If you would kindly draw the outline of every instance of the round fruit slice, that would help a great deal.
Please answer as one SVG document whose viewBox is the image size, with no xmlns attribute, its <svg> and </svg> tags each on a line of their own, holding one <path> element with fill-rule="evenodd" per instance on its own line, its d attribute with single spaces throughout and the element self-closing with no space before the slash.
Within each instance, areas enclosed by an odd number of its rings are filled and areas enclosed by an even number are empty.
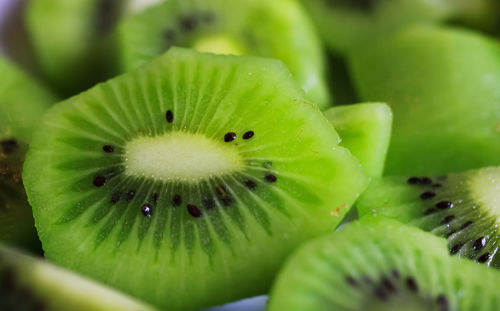
<svg viewBox="0 0 500 311">
<path fill-rule="evenodd" d="M 40 250 L 40 245 L 35 230 L 31 208 L 28 204 L 21 179 L 22 167 L 25 155 L 31 136 L 33 128 L 38 124 L 45 111 L 52 103 L 56 101 L 55 97 L 7 60 L 0 58 L 0 117 L 0 241 L 7 244 L 11 244 L 32 250 Z"/>
<path fill-rule="evenodd" d="M 358 211 L 361 216 L 368 214 L 381 215 L 395 218 L 401 221 L 421 228 L 448 239 L 448 245 L 451 254 L 457 254 L 491 266 L 500 267 L 500 259 L 498 253 L 500 238 L 498 226 L 500 222 L 499 213 L 497 209 L 500 201 L 500 167 L 492 167 L 436 177 L 389 177 L 373 182 L 357 203 Z"/>
<path fill-rule="evenodd" d="M 359 163 L 347 150 L 339 146 L 337 134 L 315 106 L 308 102 L 281 62 L 250 57 L 220 56 L 176 48 L 149 64 L 57 105 L 49 112 L 30 147 L 24 174 L 29 199 L 34 208 L 35 221 L 47 256 L 60 264 L 82 272 L 163 308 L 189 310 L 222 303 L 266 292 L 277 269 L 289 253 L 303 241 L 335 228 L 357 196 L 364 189 L 367 180 Z"/>
<path fill-rule="evenodd" d="M 330 103 L 324 75 L 324 62 L 320 42 L 308 17 L 295 0 L 242 0 L 238 1 L 226 0 L 209 0 L 205 1 L 187 0 L 169 0 L 161 3 L 141 13 L 124 20 L 119 30 L 123 67 L 127 69 L 134 68 L 163 53 L 173 45 L 193 48 L 202 52 L 211 52 L 219 54 L 252 55 L 281 59 L 287 66 L 304 91 L 308 94 L 311 100 L 321 108 L 326 108 Z"/>
<path fill-rule="evenodd" d="M 381 218 L 366 219 L 350 224 L 334 234 L 308 243 L 293 255 L 280 273 L 273 287 L 269 304 L 268 311 L 302 311 L 306 310 L 323 311 L 397 311 L 401 310 L 422 311 L 491 311 L 500 309 L 500 299 L 494 290 L 495 286 L 500 280 L 500 273 L 461 259 L 450 257 L 446 254 L 445 241 L 414 228 L 405 226 L 397 222 Z"/>
<path fill-rule="evenodd" d="M 376 178 L 382 176 L 391 134 L 392 118 L 392 113 L 390 108 L 387 104 L 381 103 L 367 103 L 333 107 L 325 111 L 324 114 L 337 131 L 341 139 L 340 145 L 345 147 L 351 151 L 357 158 L 364 168 L 368 176 Z"/>
<path fill-rule="evenodd" d="M 67 311 L 67 310 L 84 311 L 150 311 L 154 309 L 113 290 L 52 265 L 19 252 L 0 245 L 0 310 Z"/>
</svg>

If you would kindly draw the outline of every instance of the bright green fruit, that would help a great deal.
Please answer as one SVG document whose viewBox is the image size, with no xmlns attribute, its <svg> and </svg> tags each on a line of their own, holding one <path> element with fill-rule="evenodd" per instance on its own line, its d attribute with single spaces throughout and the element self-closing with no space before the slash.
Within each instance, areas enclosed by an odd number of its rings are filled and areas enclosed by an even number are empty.
<svg viewBox="0 0 500 311">
<path fill-rule="evenodd" d="M 324 112 L 325 116 L 335 128 L 339 134 L 341 141 L 340 145 L 350 150 L 353 154 L 359 160 L 368 176 L 375 178 L 382 176 L 391 134 L 392 118 L 392 113 L 390 108 L 387 104 L 381 103 L 367 103 L 361 104 L 332 107 Z"/>
<path fill-rule="evenodd" d="M 500 260 L 498 254 L 500 236 L 498 229 L 499 222 L 498 202 L 500 202 L 500 167 L 491 167 L 436 177 L 387 177 L 381 180 L 373 181 L 368 189 L 357 202 L 357 206 L 360 216 L 369 215 L 378 215 L 391 217 L 443 237 L 447 238 L 449 251 L 454 254 L 472 259 L 489 266 L 500 267 Z"/>
<path fill-rule="evenodd" d="M 280 61 L 250 57 L 224 56 L 197 53 L 191 50 L 172 48 L 165 55 L 142 67 L 59 104 L 50 110 L 31 144 L 24 175 L 28 196 L 33 207 L 37 228 L 47 256 L 58 263 L 91 276 L 167 310 L 192 310 L 266 292 L 277 270 L 288 255 L 304 241 L 334 229 L 367 183 L 360 164 L 348 151 L 338 145 L 339 137 L 315 105 L 310 103 Z"/>
<path fill-rule="evenodd" d="M 386 163 L 386 174 L 399 175 L 435 175 L 500 164 L 500 93 L 497 88 L 500 83 L 500 47 L 497 42 L 471 32 L 441 28 L 417 27 L 400 32 L 396 36 L 353 54 L 350 61 L 355 83 L 363 101 L 383 101 L 389 103 L 394 114 L 393 133 Z"/>
<path fill-rule="evenodd" d="M 40 249 L 40 245 L 35 231 L 32 213 L 25 194 L 21 178 L 22 166 L 27 148 L 34 128 L 39 122 L 45 111 L 52 103 L 56 101 L 55 97 L 33 80 L 26 74 L 17 68 L 7 60 L 0 58 L 0 115 L 0 242 L 34 250 Z"/>
<path fill-rule="evenodd" d="M 159 4 L 141 13 L 124 20 L 118 34 L 121 42 L 122 64 L 125 69 L 135 68 L 140 65 L 163 53 L 173 45 L 192 48 L 202 52 L 211 52 L 219 54 L 252 55 L 279 59 L 284 62 L 310 99 L 321 108 L 331 105 L 324 78 L 324 60 L 319 39 L 313 28 L 312 23 L 295 0 L 242 0 L 238 1 L 226 0 L 210 0 L 206 1 L 186 0 L 170 0 Z"/>
<path fill-rule="evenodd" d="M 337 232 L 306 244 L 292 255 L 280 273 L 272 289 L 268 311 L 302 311 L 306 310 L 323 311 L 397 311 L 401 310 L 422 311 L 491 311 L 500 309 L 500 299 L 496 292 L 496 285 L 500 280 L 500 272 L 457 258 L 449 257 L 443 240 L 414 228 L 403 225 L 397 222 L 381 218 L 368 218 L 348 225 Z"/>
</svg>

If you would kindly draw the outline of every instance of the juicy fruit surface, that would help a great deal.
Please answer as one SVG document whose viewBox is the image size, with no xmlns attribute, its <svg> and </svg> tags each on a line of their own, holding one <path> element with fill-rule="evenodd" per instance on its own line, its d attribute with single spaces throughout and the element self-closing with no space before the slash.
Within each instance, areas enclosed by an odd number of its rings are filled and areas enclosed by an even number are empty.
<svg viewBox="0 0 500 311">
<path fill-rule="evenodd" d="M 48 257 L 61 264 L 91 276 L 163 308 L 188 310 L 222 303 L 265 292 L 277 269 L 287 255 L 304 240 L 335 228 L 367 182 L 360 165 L 348 151 L 338 145 L 338 136 L 316 107 L 310 104 L 280 62 L 249 57 L 217 56 L 175 48 L 153 62 L 55 106 L 48 114 L 33 141 L 26 161 L 24 178 L 39 234 Z M 211 174 L 204 171 L 193 172 L 192 180 L 174 174 L 169 180 L 165 166 L 151 172 L 151 168 L 127 166 L 127 155 L 135 144 L 142 144 L 146 151 L 175 145 L 173 139 L 181 135 L 203 136 L 216 150 L 230 148 L 242 166 L 229 164 L 231 169 Z M 178 143 L 179 149 L 188 150 L 196 161 L 197 146 L 188 139 Z M 171 154 L 164 154 L 167 163 Z M 170 164 L 157 163 L 159 168 Z M 177 149 L 173 157 L 180 156 Z M 202 146 L 199 151 L 209 150 Z"/>
<path fill-rule="evenodd" d="M 374 178 L 381 177 L 383 173 L 387 151 L 388 150 L 391 133 L 392 119 L 392 113 L 390 108 L 387 104 L 381 103 L 366 103 L 360 104 L 332 107 L 324 112 L 325 116 L 335 128 L 341 137 L 341 141 L 340 145 L 345 147 L 351 151 L 361 163 L 367 175 Z"/>
<path fill-rule="evenodd" d="M 69 310 L 82 311 L 119 311 L 123 310 L 130 311 L 150 311 L 155 310 L 150 307 L 101 285 L 39 260 L 4 246 L 0 245 L 0 310 L 65 311 Z"/>
<path fill-rule="evenodd" d="M 444 241 L 417 229 L 405 226 L 397 222 L 381 218 L 366 218 L 350 224 L 333 234 L 313 241 L 300 248 L 288 261 L 279 275 L 272 291 L 268 310 L 295 310 L 299 311 L 308 310 L 355 310 L 384 311 L 409 310 L 435 311 L 452 310 L 497 310 L 500 306 L 500 300 L 496 294 L 488 295 L 489 287 L 500 279 L 500 273 L 485 268 L 470 262 L 447 256 Z"/>
<path fill-rule="evenodd" d="M 498 228 L 500 212 L 500 167 L 491 167 L 437 177 L 389 177 L 373 182 L 357 203 L 358 212 L 361 216 L 369 214 L 391 217 L 443 237 L 447 239 L 450 253 L 469 258 L 489 266 L 500 267 L 500 260 L 498 256 L 498 249 L 499 235 Z"/>
<path fill-rule="evenodd" d="M 173 0 L 164 2 L 123 21 L 118 32 L 124 70 L 134 68 L 163 53 L 172 46 L 190 47 L 202 52 L 211 52 L 219 54 L 251 55 L 275 58 L 284 62 L 300 85 L 314 103 L 323 109 L 331 104 L 324 80 L 324 62 L 320 42 L 308 17 L 294 0 L 244 0 L 240 1 L 220 0 L 197 1 L 193 0 Z"/>
<path fill-rule="evenodd" d="M 30 249 L 39 249 L 40 247 L 36 233 L 30 206 L 28 205 L 21 178 L 22 166 L 29 141 L 32 133 L 33 127 L 37 125 L 46 109 L 56 101 L 55 97 L 5 59 L 0 59 L 0 118 L 0 241 Z"/>
<path fill-rule="evenodd" d="M 354 54 L 351 58 L 351 66 L 357 88 L 363 100 L 381 100 L 389 103 L 394 113 L 393 135 L 387 158 L 386 174 L 393 175 L 437 175 L 499 164 L 500 144 L 500 111 L 498 86 L 500 82 L 500 49 L 497 43 L 474 33 L 458 30 L 420 27 L 405 30 L 393 37 L 373 47 Z"/>
</svg>

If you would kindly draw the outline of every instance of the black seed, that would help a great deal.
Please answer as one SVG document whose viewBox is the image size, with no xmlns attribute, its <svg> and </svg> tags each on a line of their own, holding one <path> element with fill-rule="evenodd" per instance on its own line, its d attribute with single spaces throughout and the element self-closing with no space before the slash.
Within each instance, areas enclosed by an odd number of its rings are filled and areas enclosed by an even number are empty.
<svg viewBox="0 0 500 311">
<path fill-rule="evenodd" d="M 490 253 L 486 253 L 484 254 L 477 259 L 477 260 L 479 263 L 483 263 L 487 261 L 489 258 L 490 260 L 491 255 Z"/>
<path fill-rule="evenodd" d="M 17 140 L 13 139 L 5 139 L 0 141 L 1 149 L 2 147 L 2 152 L 7 155 L 14 153 L 19 147 Z"/>
<path fill-rule="evenodd" d="M 400 278 L 400 274 L 398 270 L 394 269 L 391 271 L 391 273 L 395 279 L 399 279 Z"/>
<path fill-rule="evenodd" d="M 463 224 L 460 228 L 462 230 L 473 224 L 473 222 L 471 221 L 467 221 L 467 222 Z"/>
<path fill-rule="evenodd" d="M 166 113 L 166 120 L 168 123 L 172 123 L 174 118 L 174 116 L 171 110 L 167 110 Z"/>
<path fill-rule="evenodd" d="M 346 276 L 345 279 L 346 282 L 350 285 L 354 287 L 358 287 L 358 283 L 357 282 L 354 278 L 350 276 Z"/>
<path fill-rule="evenodd" d="M 248 180 L 244 182 L 245 186 L 251 190 L 255 190 L 257 188 L 257 184 L 253 181 L 252 180 Z"/>
<path fill-rule="evenodd" d="M 187 204 L 187 209 L 191 216 L 198 218 L 202 216 L 202 213 L 200 209 L 196 206 L 191 204 Z"/>
<path fill-rule="evenodd" d="M 111 198 L 110 202 L 111 200 L 111 204 L 112 202 L 113 204 L 118 202 L 120 199 L 120 193 L 116 192 L 112 194 Z"/>
<path fill-rule="evenodd" d="M 411 177 L 406 181 L 410 184 L 420 184 L 421 182 L 421 178 L 415 177 Z"/>
<path fill-rule="evenodd" d="M 427 209 L 425 212 L 424 210 L 424 215 L 429 215 L 433 213 L 437 212 L 437 209 L 433 208 L 431 208 Z"/>
<path fill-rule="evenodd" d="M 392 283 L 387 277 L 383 277 L 381 280 L 381 285 L 390 292 L 395 292 L 396 290 L 396 289 Z"/>
<path fill-rule="evenodd" d="M 247 131 L 245 134 L 244 132 L 243 139 L 247 140 L 253 137 L 254 136 L 254 132 L 252 131 Z"/>
<path fill-rule="evenodd" d="M 126 199 L 127 201 L 131 201 L 135 196 L 136 192 L 135 190 L 129 190 L 126 195 Z"/>
<path fill-rule="evenodd" d="M 107 153 L 113 153 L 114 151 L 114 147 L 110 145 L 104 145 L 102 148 L 103 151 Z"/>
<path fill-rule="evenodd" d="M 473 247 L 474 250 L 478 250 L 482 249 L 485 245 L 486 241 L 486 238 L 484 237 L 480 237 L 482 238 L 479 238 L 474 242 Z"/>
<path fill-rule="evenodd" d="M 417 293 L 419 289 L 418 290 L 418 285 L 415 279 L 411 277 L 407 277 L 405 281 L 407 288 L 411 291 Z"/>
<path fill-rule="evenodd" d="M 441 311 L 449 310 L 449 304 L 448 299 L 442 294 L 437 297 L 436 301 L 438 305 L 439 307 L 440 305 L 440 311 Z"/>
<path fill-rule="evenodd" d="M 232 203 L 232 200 L 229 194 L 224 186 L 219 184 L 216 184 L 215 186 L 215 190 L 218 198 L 222 201 L 223 205 L 228 206 Z"/>
<path fill-rule="evenodd" d="M 434 188 L 438 188 L 442 187 L 442 184 L 438 183 L 437 183 L 430 185 Z"/>
<path fill-rule="evenodd" d="M 143 204 L 141 208 L 141 210 L 144 216 L 149 217 L 151 217 L 152 211 L 152 207 L 148 204 Z"/>
<path fill-rule="evenodd" d="M 457 232 L 454 230 L 453 230 L 451 231 L 446 234 L 446 238 L 448 238 Z"/>
<path fill-rule="evenodd" d="M 224 206 L 229 206 L 230 204 L 231 206 L 232 200 L 231 198 L 226 196 L 227 197 L 222 198 L 222 202 Z"/>
<path fill-rule="evenodd" d="M 459 252 L 460 250 L 464 245 L 464 243 L 460 243 L 455 245 L 450 249 L 450 254 L 454 255 L 455 254 Z"/>
<path fill-rule="evenodd" d="M 2 292 L 6 292 L 13 291 L 15 288 L 15 279 L 16 277 L 15 272 L 12 268 L 8 267 L 6 267 L 1 270 L 0 271 L 0 293 Z"/>
<path fill-rule="evenodd" d="M 265 180 L 268 182 L 273 183 L 277 181 L 277 177 L 276 176 L 272 174 L 269 174 L 265 176 Z"/>
<path fill-rule="evenodd" d="M 431 179 L 427 177 L 422 177 L 421 180 L 421 184 L 426 185 L 432 184 L 432 179 Z"/>
<path fill-rule="evenodd" d="M 436 194 L 434 192 L 430 191 L 427 191 L 420 194 L 420 198 L 425 200 L 428 199 L 433 198 Z"/>
<path fill-rule="evenodd" d="M 441 222 L 441 224 L 446 224 L 450 223 L 454 218 L 455 220 L 455 216 L 453 215 L 448 215 L 450 216 L 446 216 Z"/>
<path fill-rule="evenodd" d="M 382 287 L 376 287 L 374 291 L 375 296 L 382 300 L 386 301 L 387 300 L 389 295 L 388 294 Z"/>
<path fill-rule="evenodd" d="M 154 204 L 156 204 L 159 198 L 159 194 L 158 193 L 154 193 L 152 197 L 152 200 Z"/>
<path fill-rule="evenodd" d="M 215 207 L 215 203 L 214 200 L 210 199 L 205 199 L 201 201 L 203 202 L 202 203 L 204 207 L 208 210 L 210 210 L 214 208 Z"/>
<path fill-rule="evenodd" d="M 180 25 L 183 31 L 189 32 L 193 30 L 197 27 L 197 19 L 191 16 L 186 16 L 180 19 Z"/>
<path fill-rule="evenodd" d="M 180 195 L 176 194 L 176 196 L 175 194 L 172 200 L 173 205 L 176 206 L 180 206 L 182 203 L 182 199 Z"/>
<path fill-rule="evenodd" d="M 163 33 L 163 37 L 168 41 L 174 41 L 176 37 L 176 34 L 174 30 L 170 29 L 166 29 Z"/>
<path fill-rule="evenodd" d="M 452 202 L 446 201 L 442 201 L 438 202 L 435 206 L 439 209 L 445 209 L 452 208 L 454 206 Z"/>
<path fill-rule="evenodd" d="M 226 142 L 230 142 L 236 139 L 236 133 L 232 132 L 229 132 L 224 135 L 224 141 Z"/>
<path fill-rule="evenodd" d="M 93 181 L 94 186 L 99 187 L 100 187 L 104 186 L 107 180 L 106 179 L 104 176 L 96 176 Z"/>
</svg>

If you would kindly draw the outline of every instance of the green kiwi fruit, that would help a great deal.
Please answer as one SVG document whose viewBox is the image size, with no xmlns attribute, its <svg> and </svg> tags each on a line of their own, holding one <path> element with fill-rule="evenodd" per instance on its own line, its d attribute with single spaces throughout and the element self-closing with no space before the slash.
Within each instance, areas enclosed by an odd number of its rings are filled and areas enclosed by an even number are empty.
<svg viewBox="0 0 500 311">
<path fill-rule="evenodd" d="M 52 265 L 40 259 L 36 259 L 13 249 L 0 245 L 0 310 L 33 311 L 66 311 L 70 310 L 81 311 L 153 311 L 153 308 L 104 286 Z"/>
<path fill-rule="evenodd" d="M 42 75 L 59 93 L 66 96 L 75 94 L 88 88 L 96 83 L 104 80 L 114 75 L 118 70 L 116 62 L 116 43 L 112 35 L 114 25 L 123 13 L 125 0 L 34 0 L 28 2 L 25 14 L 25 20 L 31 41 L 34 47 L 36 60 Z"/>
<path fill-rule="evenodd" d="M 337 145 L 340 138 L 315 105 L 311 104 L 281 61 L 252 57 L 206 54 L 180 48 L 171 48 L 166 54 L 139 68 L 56 105 L 48 112 L 30 147 L 23 176 L 29 199 L 34 209 L 35 222 L 47 257 L 62 265 L 81 272 L 162 308 L 170 310 L 190 310 L 223 303 L 266 292 L 277 269 L 296 246 L 313 237 L 334 229 L 368 181 L 360 165 L 347 149 Z"/>
<path fill-rule="evenodd" d="M 321 108 L 331 105 L 324 75 L 324 62 L 321 43 L 310 20 L 295 0 L 242 0 L 238 1 L 226 0 L 208 0 L 204 1 L 186 0 L 165 1 L 146 10 L 123 20 L 117 33 L 120 41 L 121 62 L 124 70 L 134 68 L 163 53 L 172 46 L 179 46 L 193 48 L 201 52 L 210 52 L 220 54 L 252 55 L 279 59 L 285 63 L 299 84 L 313 102 Z"/>
<path fill-rule="evenodd" d="M 500 167 L 490 167 L 435 177 L 387 177 L 373 182 L 357 202 L 358 211 L 360 216 L 369 215 L 378 215 L 390 217 L 431 232 L 447 239 L 450 253 L 469 258 L 489 266 L 500 267 L 500 258 L 498 254 L 499 241 L 497 204 L 500 200 Z"/>
<path fill-rule="evenodd" d="M 500 93 L 497 88 L 500 83 L 500 47 L 496 41 L 472 32 L 447 28 L 423 27 L 417 27 L 404 30 L 392 37 L 351 55 L 349 62 L 355 85 L 363 101 L 383 101 L 389 103 L 394 114 L 394 125 L 386 165 L 386 175 L 438 175 L 500 164 L 500 104 Z"/>
<path fill-rule="evenodd" d="M 496 26 L 496 13 L 500 7 L 496 0 L 437 0 L 433 1 L 423 0 L 303 0 L 302 3 L 314 21 L 323 39 L 329 48 L 341 54 L 345 54 L 370 44 L 400 29 L 411 25 L 435 23 L 450 20 L 473 24 L 488 29 Z"/>
<path fill-rule="evenodd" d="M 337 131 L 341 139 L 340 145 L 345 147 L 351 151 L 361 163 L 368 176 L 375 178 L 382 176 L 391 134 L 392 118 L 392 113 L 390 107 L 384 103 L 366 103 L 360 104 L 333 107 L 325 111 L 324 114 Z"/>
<path fill-rule="evenodd" d="M 56 101 L 56 97 L 6 59 L 0 58 L 0 117 L 0 242 L 14 245 L 32 250 L 39 250 L 40 246 L 35 230 L 31 208 L 27 201 L 21 178 L 22 166 L 27 148 L 34 128 L 40 120 L 44 112 L 52 103 Z"/>
<path fill-rule="evenodd" d="M 414 228 L 381 218 L 366 218 L 343 227 L 340 231 L 310 242 L 293 254 L 279 274 L 271 292 L 268 311 L 334 310 L 339 311 L 397 311 L 401 310 L 422 311 L 491 311 L 500 309 L 500 299 L 495 290 L 500 278 L 500 272 L 483 267 L 472 262 L 448 256 L 444 240 Z"/>
</svg>

